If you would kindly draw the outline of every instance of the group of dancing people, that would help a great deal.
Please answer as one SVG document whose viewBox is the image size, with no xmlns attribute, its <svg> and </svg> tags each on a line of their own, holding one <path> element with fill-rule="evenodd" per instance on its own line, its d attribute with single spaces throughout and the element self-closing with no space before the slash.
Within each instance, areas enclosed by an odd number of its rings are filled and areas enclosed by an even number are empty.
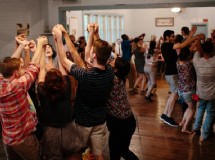
<svg viewBox="0 0 215 160">
<path fill-rule="evenodd" d="M 136 80 L 134 80 L 136 75 L 131 73 L 136 69 L 131 70 L 128 76 L 129 86 L 129 93 L 135 94 L 139 91 L 137 87 L 141 81 L 140 92 L 145 94 L 145 99 L 149 102 L 153 102 L 152 95 L 153 97 L 152 91 L 156 86 L 157 69 L 156 65 L 161 58 L 165 62 L 164 72 L 165 78 L 170 88 L 170 96 L 169 96 L 165 107 L 163 113 L 160 118 L 163 122 L 171 126 L 176 127 L 180 126 L 183 133 L 191 134 L 194 133 L 200 136 L 200 143 L 213 135 L 213 128 L 215 116 L 215 60 L 214 52 L 215 40 L 215 31 L 211 32 L 211 37 L 206 39 L 204 34 L 199 34 L 195 35 L 197 27 L 193 26 L 191 30 L 187 27 L 181 27 L 181 34 L 175 35 L 173 30 L 168 30 L 164 31 L 163 36 L 158 41 L 157 46 L 155 39 L 151 40 L 148 47 L 142 43 L 145 33 L 132 40 L 129 39 L 127 35 L 122 35 L 122 41 L 121 45 L 122 51 L 122 57 L 128 61 L 130 65 L 135 64 L 133 68 L 136 68 L 137 76 Z M 182 103 L 183 109 L 183 117 L 179 124 L 177 123 L 172 116 L 176 101 Z M 207 114 L 203 126 L 201 133 L 201 128 L 203 121 L 205 111 Z M 196 113 L 195 121 L 193 129 L 191 123 L 194 118 L 195 113 Z M 145 84 L 147 80 L 148 82 L 147 90 L 145 92 Z M 134 60 L 131 59 L 133 55 Z"/>
<path fill-rule="evenodd" d="M 22 159 L 28 160 L 49 159 L 61 160 L 65 159 L 72 160 L 91 159 L 104 160 L 103 151 L 106 134 L 106 126 L 109 131 L 109 139 L 108 141 L 111 160 L 118 160 L 122 157 L 128 160 L 138 160 L 138 158 L 133 152 L 129 150 L 130 141 L 136 127 L 136 121 L 127 98 L 125 85 L 126 77 L 130 69 L 130 64 L 122 58 L 118 57 L 112 62 L 112 67 L 108 62 L 111 55 L 112 47 L 105 41 L 100 39 L 99 34 L 99 29 L 97 24 L 88 24 L 89 37 L 85 50 L 85 63 L 78 52 L 65 29 L 62 25 L 58 24 L 53 27 L 52 32 L 56 50 L 55 52 L 45 36 L 38 37 L 37 44 L 32 40 L 28 40 L 24 33 L 15 37 L 16 43 L 16 49 L 11 57 L 5 57 L 0 64 L 0 112 L 2 131 L 2 138 L 7 160 Z M 62 39 L 65 40 L 67 49 L 71 54 L 72 61 L 67 58 L 66 53 L 65 46 Z M 54 66 L 53 59 L 57 53 L 58 67 Z M 89 147 L 93 157 L 84 154 Z M 30 60 L 30 53 L 34 54 Z"/>
<path fill-rule="evenodd" d="M 196 31 L 196 26 L 191 29 L 183 28 L 183 35 L 174 35 L 174 31 L 166 30 L 156 45 L 155 39 L 151 40 L 148 48 L 142 44 L 145 33 L 131 40 L 126 34 L 122 35 L 121 49 L 122 55 L 115 53 L 112 57 L 113 48 L 105 41 L 99 38 L 99 26 L 93 23 L 88 25 L 89 38 L 80 52 L 63 26 L 59 24 L 54 26 L 52 31 L 56 52 L 45 36 L 38 37 L 37 44 L 32 40 L 28 40 L 26 36 L 22 34 L 16 36 L 16 49 L 11 57 L 5 57 L 0 64 L 0 114 L 4 149 L 8 160 L 33 160 L 43 159 L 70 160 L 93 159 L 104 160 L 103 152 L 106 134 L 106 127 L 109 131 L 108 142 L 110 154 L 110 160 L 118 160 L 122 157 L 126 160 L 138 160 L 137 156 L 128 148 L 136 127 L 136 120 L 129 103 L 125 84 L 128 77 L 129 87 L 128 93 L 136 93 L 139 84 L 141 93 L 145 93 L 145 98 L 148 102 L 152 102 L 152 91 L 156 85 L 156 65 L 159 60 L 165 61 L 165 77 L 170 87 L 171 92 L 163 113 L 160 118 L 168 125 L 176 127 L 181 126 L 181 132 L 190 133 L 194 132 L 200 136 L 200 141 L 206 140 L 213 131 L 215 112 L 215 58 L 214 54 L 215 32 L 210 39 L 206 40 L 203 34 L 194 35 Z M 179 97 L 186 106 L 182 120 L 179 124 L 174 121 L 172 115 L 176 101 Z M 196 110 L 196 103 L 199 103 L 193 130 L 188 128 L 192 121 Z M 94 157 L 84 156 L 89 147 Z M 207 114 L 201 133 L 201 127 L 205 110 Z M 134 82 L 134 67 L 137 72 L 137 77 Z M 149 86 L 145 92 L 146 79 Z M 57 66 L 53 61 L 57 55 Z M 132 60 L 132 53 L 135 58 Z M 160 46 L 161 39 L 163 42 Z"/>
</svg>

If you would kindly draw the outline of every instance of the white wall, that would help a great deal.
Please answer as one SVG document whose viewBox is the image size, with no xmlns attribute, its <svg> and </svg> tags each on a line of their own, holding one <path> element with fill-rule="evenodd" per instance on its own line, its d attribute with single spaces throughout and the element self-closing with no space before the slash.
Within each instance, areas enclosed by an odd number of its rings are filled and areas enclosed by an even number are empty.
<svg viewBox="0 0 215 160">
<path fill-rule="evenodd" d="M 215 28 L 215 7 L 209 7 L 205 8 L 204 7 L 200 8 L 187 8 L 183 9 L 181 13 L 173 13 L 168 9 L 129 9 L 107 10 L 96 10 L 92 11 L 93 13 L 97 12 L 104 13 L 110 13 L 121 14 L 124 16 L 124 20 L 125 24 L 124 29 L 125 33 L 129 35 L 129 37 L 134 37 L 139 35 L 142 33 L 146 33 L 145 41 L 150 41 L 151 37 L 151 35 L 156 35 L 158 38 L 163 35 L 163 33 L 166 29 L 170 29 L 175 31 L 176 34 L 181 32 L 180 31 L 182 26 L 186 26 L 191 27 L 191 23 L 196 22 L 202 22 L 203 19 L 208 19 L 208 35 L 206 36 L 210 36 L 211 30 Z M 159 18 L 157 17 L 173 17 L 174 19 L 174 26 L 172 27 L 156 27 L 155 24 L 155 18 Z M 82 16 L 82 11 L 71 11 L 69 15 L 67 16 L 78 16 L 78 23 L 80 23 L 79 28 L 78 26 L 79 31 L 77 36 L 83 35 L 82 28 L 82 24 L 83 20 L 81 14 Z"/>
<path fill-rule="evenodd" d="M 16 28 L 17 30 L 16 24 L 18 23 L 22 23 L 24 24 L 29 23 L 30 25 L 30 32 L 29 39 L 33 39 L 35 40 L 38 36 L 39 34 L 43 33 L 44 29 L 45 20 L 44 17 L 48 17 L 47 12 L 48 14 L 47 7 L 47 1 L 43 0 L 24 0 L 26 1 L 20 0 L 3 0 L 5 1 L 0 1 L 0 20 L 1 24 L 0 31 L 0 59 L 1 59 L 7 56 L 11 56 L 12 52 L 14 51 L 15 45 L 15 41 L 14 37 L 16 36 Z M 48 24 L 48 22 L 45 23 Z"/>
<path fill-rule="evenodd" d="M 208 35 L 206 36 L 210 36 L 211 31 L 215 28 L 215 7 L 205 7 L 207 8 L 201 7 L 203 8 L 187 8 L 183 9 L 181 13 L 177 14 L 170 11 L 170 9 L 138 9 L 134 11 L 134 20 L 133 25 L 134 23 L 133 35 L 135 35 L 142 31 L 146 33 L 145 39 L 150 41 L 151 35 L 155 34 L 157 37 L 162 36 L 164 31 L 168 29 L 174 30 L 176 34 L 181 32 L 180 31 L 182 26 L 186 26 L 191 27 L 191 23 L 196 22 L 202 22 L 204 18 L 205 19 L 208 19 Z M 156 27 L 155 24 L 155 18 L 159 18 L 157 17 L 174 17 L 174 26 L 172 27 Z"/>
</svg>

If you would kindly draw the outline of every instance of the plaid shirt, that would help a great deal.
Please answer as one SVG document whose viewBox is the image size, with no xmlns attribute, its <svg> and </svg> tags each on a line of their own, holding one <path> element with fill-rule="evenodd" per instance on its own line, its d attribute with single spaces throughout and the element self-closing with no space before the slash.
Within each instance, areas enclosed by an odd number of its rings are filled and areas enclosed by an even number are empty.
<svg viewBox="0 0 215 160">
<path fill-rule="evenodd" d="M 36 130 L 36 126 L 37 122 L 36 113 L 30 109 L 28 90 L 36 78 L 38 74 L 39 70 L 39 67 L 32 63 L 30 63 L 24 75 L 17 79 L 10 81 L 8 79 L 4 79 L 2 75 L 0 73 L 0 116 L 2 127 L 2 133 L 3 143 L 9 145 L 19 144 L 23 142 L 32 132 Z"/>
</svg>

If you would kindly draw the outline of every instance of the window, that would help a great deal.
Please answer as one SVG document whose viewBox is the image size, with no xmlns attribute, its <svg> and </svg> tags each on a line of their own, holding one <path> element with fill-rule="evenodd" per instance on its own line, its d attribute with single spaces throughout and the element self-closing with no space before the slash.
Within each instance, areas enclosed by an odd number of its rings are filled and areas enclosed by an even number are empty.
<svg viewBox="0 0 215 160">
<path fill-rule="evenodd" d="M 111 44 L 111 43 L 116 42 L 116 39 L 121 37 L 122 32 L 123 34 L 124 26 L 124 18 L 122 15 L 102 14 L 98 13 L 94 14 L 95 13 L 88 13 L 86 12 L 83 14 L 84 18 L 84 36 L 88 39 L 87 25 L 90 23 L 97 23 L 99 26 L 99 32 L 100 38 L 107 41 Z"/>
</svg>

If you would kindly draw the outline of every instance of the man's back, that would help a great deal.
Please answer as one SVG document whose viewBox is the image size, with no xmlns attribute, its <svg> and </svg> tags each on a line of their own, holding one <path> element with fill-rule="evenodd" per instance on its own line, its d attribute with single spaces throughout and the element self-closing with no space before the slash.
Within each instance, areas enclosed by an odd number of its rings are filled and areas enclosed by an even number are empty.
<svg viewBox="0 0 215 160">
<path fill-rule="evenodd" d="M 76 66 L 72 66 L 71 73 L 78 81 L 78 86 L 75 103 L 75 119 L 76 123 L 80 124 L 80 125 L 88 127 L 103 124 L 105 121 L 105 116 L 106 112 L 105 110 L 106 102 L 112 88 L 113 84 L 113 76 L 114 74 L 111 66 L 110 65 L 106 65 L 106 69 L 104 70 L 99 69 L 94 67 L 90 69 L 86 69 L 80 68 L 75 65 Z"/>
<path fill-rule="evenodd" d="M 200 98 L 207 100 L 210 100 L 215 99 L 215 56 L 212 57 L 208 59 L 206 59 L 203 57 L 201 57 L 199 53 L 195 53 L 193 61 L 194 66 L 196 71 L 197 77 L 197 92 Z"/>
<path fill-rule="evenodd" d="M 31 63 L 28 69 L 24 75 L 18 79 L 14 79 L 13 81 L 8 81 L 10 80 L 3 78 L 1 74 L 0 77 L 0 112 L 2 124 L 3 136 L 3 141 L 5 144 L 9 144 L 11 145 L 15 144 L 22 143 L 27 136 L 35 130 L 35 127 L 37 123 L 36 114 L 36 113 L 32 111 L 31 113 L 30 109 L 29 98 L 30 98 L 27 92 L 29 88 L 34 81 L 37 75 L 39 70 L 36 66 L 32 64 L 31 66 Z"/>
</svg>

